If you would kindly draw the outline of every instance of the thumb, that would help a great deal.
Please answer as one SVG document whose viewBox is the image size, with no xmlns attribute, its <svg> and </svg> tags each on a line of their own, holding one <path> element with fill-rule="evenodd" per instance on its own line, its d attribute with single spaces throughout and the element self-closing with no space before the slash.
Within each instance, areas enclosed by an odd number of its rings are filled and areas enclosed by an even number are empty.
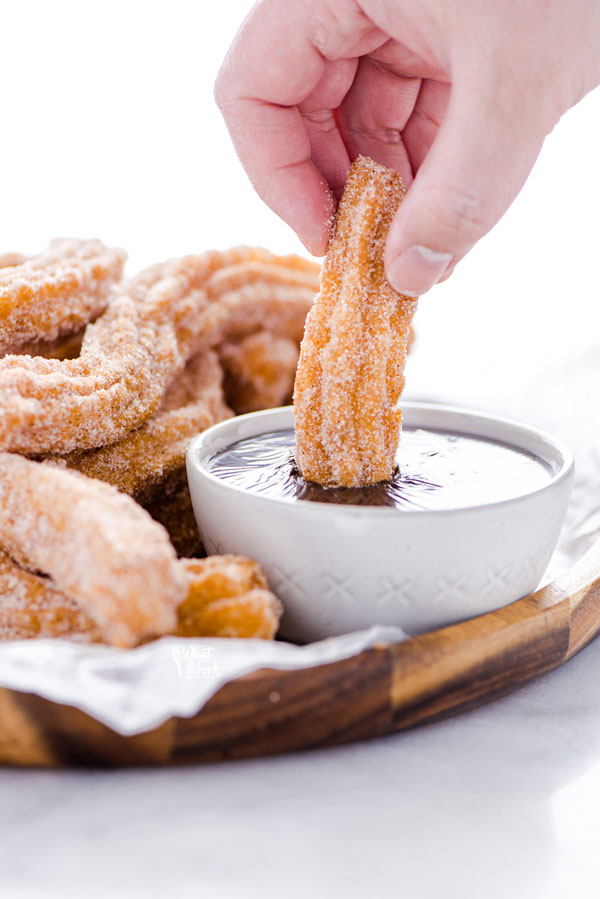
<svg viewBox="0 0 600 899">
<path fill-rule="evenodd" d="M 433 286 L 458 256 L 462 256 L 493 227 L 510 205 L 523 185 L 540 150 L 546 131 L 522 109 L 509 113 L 510 104 L 498 102 L 498 96 L 487 101 L 481 96 L 473 96 L 472 87 L 470 92 L 453 92 L 442 125 L 390 227 L 385 256 L 386 274 L 391 285 L 400 293 L 419 296 Z M 516 128 L 514 123 L 526 121 L 527 125 Z"/>
</svg>

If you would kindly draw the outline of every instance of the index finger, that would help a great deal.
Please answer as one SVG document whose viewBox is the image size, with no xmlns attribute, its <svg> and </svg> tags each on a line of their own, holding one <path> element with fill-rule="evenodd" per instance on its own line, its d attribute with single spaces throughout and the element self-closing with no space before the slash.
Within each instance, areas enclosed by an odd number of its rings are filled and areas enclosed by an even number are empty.
<svg viewBox="0 0 600 899">
<path fill-rule="evenodd" d="M 227 56 L 217 79 L 215 95 L 239 157 L 255 188 L 264 201 L 295 230 L 308 248 L 318 256 L 325 251 L 335 202 L 328 184 L 312 159 L 310 140 L 298 106 L 316 87 L 325 70 L 325 61 L 357 56 L 370 51 L 385 41 L 385 37 L 351 0 L 307 0 L 303 3 L 291 3 L 287 0 L 262 0 L 253 9 L 243 24 Z"/>
</svg>

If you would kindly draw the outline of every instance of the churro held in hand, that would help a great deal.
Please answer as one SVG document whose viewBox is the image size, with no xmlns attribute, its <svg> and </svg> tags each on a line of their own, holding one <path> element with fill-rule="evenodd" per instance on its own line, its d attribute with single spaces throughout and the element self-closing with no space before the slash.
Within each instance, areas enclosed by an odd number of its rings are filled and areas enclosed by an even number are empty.
<svg viewBox="0 0 600 899">
<path fill-rule="evenodd" d="M 392 478 L 402 416 L 397 404 L 404 385 L 403 373 L 411 322 L 417 303 L 416 298 L 398 295 L 385 280 L 383 257 L 388 229 L 405 192 L 400 175 L 360 155 L 351 167 L 338 210 L 333 233 L 322 269 L 320 294 L 308 316 L 296 378 L 294 395 L 297 466 L 306 480 L 326 486 L 360 487 Z"/>
</svg>

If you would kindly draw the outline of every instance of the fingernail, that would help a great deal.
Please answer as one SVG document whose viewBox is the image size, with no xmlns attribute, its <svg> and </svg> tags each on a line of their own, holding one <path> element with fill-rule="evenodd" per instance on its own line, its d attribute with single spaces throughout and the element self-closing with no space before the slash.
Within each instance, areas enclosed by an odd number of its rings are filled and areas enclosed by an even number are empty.
<svg viewBox="0 0 600 899">
<path fill-rule="evenodd" d="M 387 276 L 391 285 L 397 292 L 410 296 L 417 296 L 425 292 L 436 283 L 445 270 L 452 259 L 454 254 L 437 252 L 423 246 L 416 245 L 408 248 L 390 263 L 387 272 Z"/>
<path fill-rule="evenodd" d="M 446 269 L 440 277 L 439 277 L 437 282 L 438 284 L 444 282 L 450 278 L 454 272 L 457 264 L 457 262 L 452 262 Z"/>
<path fill-rule="evenodd" d="M 454 272 L 454 266 L 443 273 L 443 275 L 439 278 L 438 279 L 436 283 L 440 284 L 447 281 L 452 275 Z"/>
<path fill-rule="evenodd" d="M 314 240 L 297 233 L 297 235 L 303 245 L 310 255 L 319 257 L 324 255 L 326 251 L 326 245 L 324 246 L 322 240 L 317 244 Z"/>
<path fill-rule="evenodd" d="M 299 239 L 307 251 L 312 254 L 313 253 L 310 239 L 301 234 L 296 232 Z"/>
</svg>

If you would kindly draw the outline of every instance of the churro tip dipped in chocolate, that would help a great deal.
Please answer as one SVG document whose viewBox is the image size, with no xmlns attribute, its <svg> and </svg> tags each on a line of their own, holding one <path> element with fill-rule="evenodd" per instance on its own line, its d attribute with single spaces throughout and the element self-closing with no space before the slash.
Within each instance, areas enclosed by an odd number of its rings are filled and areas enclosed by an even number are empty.
<svg viewBox="0 0 600 899">
<path fill-rule="evenodd" d="M 404 385 L 403 375 L 412 318 L 417 304 L 416 298 L 397 294 L 386 280 L 384 269 L 384 249 L 391 221 L 406 192 L 400 174 L 360 155 L 350 169 L 321 274 L 320 291 L 307 319 L 294 388 L 296 463 L 305 479 L 323 486 L 360 487 L 391 479 L 393 473 L 402 416 L 397 404 Z"/>
</svg>

